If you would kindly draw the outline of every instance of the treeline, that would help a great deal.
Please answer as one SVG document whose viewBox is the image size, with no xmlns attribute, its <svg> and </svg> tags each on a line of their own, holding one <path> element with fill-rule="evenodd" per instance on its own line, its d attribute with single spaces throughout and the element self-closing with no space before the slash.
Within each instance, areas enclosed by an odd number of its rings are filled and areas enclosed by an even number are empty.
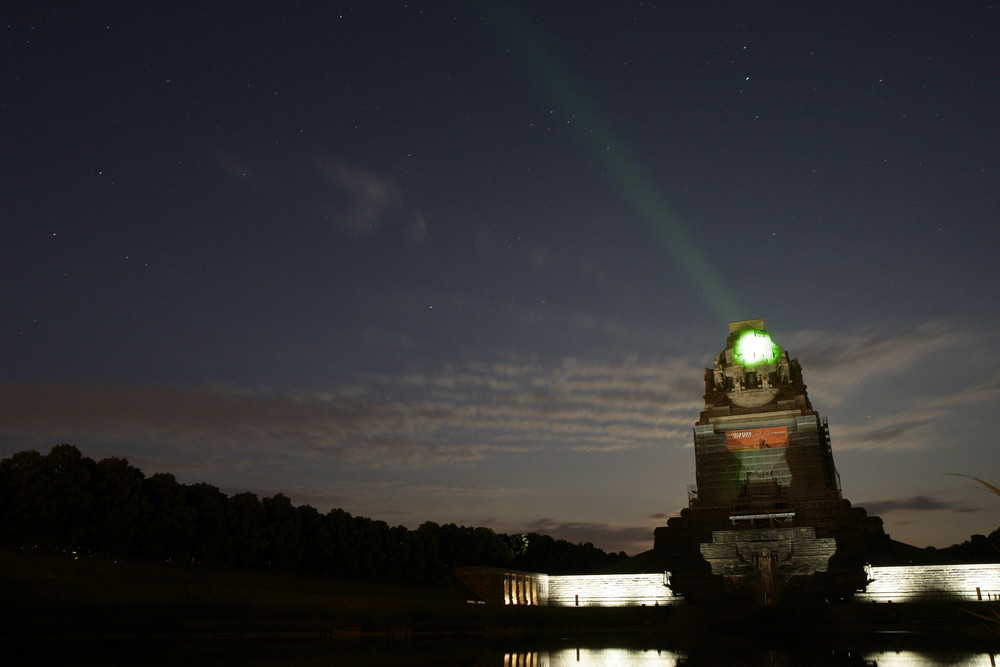
<svg viewBox="0 0 1000 667">
<path fill-rule="evenodd" d="M 324 514 L 309 505 L 295 506 L 282 494 L 261 498 L 251 492 L 227 495 L 208 483 L 180 484 L 171 473 L 159 473 L 148 476 L 122 458 L 90 459 L 73 446 L 63 443 L 44 455 L 28 450 L 0 460 L 0 544 L 16 548 L 70 551 L 89 556 L 144 559 L 411 583 L 434 582 L 455 566 L 484 565 L 560 574 L 590 573 L 626 557 L 625 553 L 609 554 L 589 544 L 575 544 L 538 534 L 498 534 L 488 528 L 426 522 L 414 530 L 350 514 L 338 508 Z"/>
<path fill-rule="evenodd" d="M 970 563 L 1000 563 L 1000 527 L 986 536 L 979 534 L 973 534 L 969 540 L 943 548 L 927 547 L 927 550 L 933 553 L 943 554 L 958 561 Z"/>
</svg>

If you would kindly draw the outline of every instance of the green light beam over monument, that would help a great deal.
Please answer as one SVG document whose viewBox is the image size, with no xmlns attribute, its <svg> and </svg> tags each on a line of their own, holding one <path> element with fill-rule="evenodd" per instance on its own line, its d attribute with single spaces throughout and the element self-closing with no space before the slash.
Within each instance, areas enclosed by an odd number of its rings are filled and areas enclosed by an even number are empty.
<svg viewBox="0 0 1000 667">
<path fill-rule="evenodd" d="M 532 23 L 518 5 L 506 2 L 486 1 L 478 4 L 489 24 L 496 27 L 504 40 L 538 81 L 539 88 L 560 113 L 572 118 L 578 138 L 597 155 L 615 184 L 632 205 L 647 228 L 666 250 L 673 263 L 693 284 L 711 311 L 728 322 L 738 318 L 739 309 L 733 296 L 698 245 L 673 213 L 657 185 L 640 166 L 598 111 L 571 68 L 559 60 L 555 54 L 545 48 L 544 35 Z"/>
</svg>

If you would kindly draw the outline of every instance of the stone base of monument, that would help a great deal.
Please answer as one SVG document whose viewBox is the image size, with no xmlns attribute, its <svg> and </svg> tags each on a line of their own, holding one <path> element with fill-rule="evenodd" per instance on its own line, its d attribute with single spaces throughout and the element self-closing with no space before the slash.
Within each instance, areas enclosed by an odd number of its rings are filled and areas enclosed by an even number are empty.
<svg viewBox="0 0 1000 667">
<path fill-rule="evenodd" d="M 766 605 L 775 604 L 780 600 L 783 589 L 795 576 L 806 576 L 826 571 L 831 557 L 836 553 L 837 544 L 834 538 L 817 538 L 815 529 L 810 527 L 793 527 L 789 528 L 756 528 L 712 532 L 712 542 L 700 545 L 701 554 L 709 564 L 714 575 L 722 575 L 730 592 L 752 591 L 756 603 Z"/>
</svg>

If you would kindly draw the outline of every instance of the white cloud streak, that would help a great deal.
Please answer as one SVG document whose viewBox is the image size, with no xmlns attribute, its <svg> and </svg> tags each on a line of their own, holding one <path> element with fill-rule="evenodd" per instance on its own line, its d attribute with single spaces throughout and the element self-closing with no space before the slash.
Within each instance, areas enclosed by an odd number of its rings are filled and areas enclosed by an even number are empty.
<svg viewBox="0 0 1000 667">
<path fill-rule="evenodd" d="M 328 184 L 333 186 L 339 202 L 333 206 L 332 215 L 339 231 L 353 238 L 362 238 L 370 236 L 391 223 L 403 224 L 401 235 L 412 243 L 419 243 L 427 238 L 429 231 L 427 220 L 420 212 L 407 212 L 402 191 L 395 180 L 337 158 L 317 164 L 319 171 Z"/>
<path fill-rule="evenodd" d="M 321 456 L 368 468 L 384 466 L 422 466 L 444 461 L 469 460 L 548 448 L 595 452 L 658 446 L 687 432 L 698 403 L 687 397 L 683 381 L 697 372 L 673 362 L 598 364 L 569 359 L 552 370 L 537 365 L 473 364 L 431 375 L 372 378 L 362 392 L 310 392 L 282 394 L 267 390 L 229 387 L 165 387 L 0 383 L 0 432 L 36 440 L 79 440 L 170 446 L 172 451 L 217 457 L 252 456 L 274 461 Z M 389 394 L 409 394 L 411 398 L 385 400 Z"/>
<path fill-rule="evenodd" d="M 908 376 L 915 368 L 936 356 L 949 351 L 956 353 L 960 350 L 974 346 L 974 335 L 943 321 L 934 321 L 915 326 L 892 329 L 864 330 L 844 334 L 807 330 L 789 336 L 780 343 L 802 360 L 813 402 L 829 408 L 839 404 L 857 391 L 857 386 L 866 381 L 890 377 L 900 378 Z"/>
<path fill-rule="evenodd" d="M 689 444 L 691 426 L 701 408 L 702 368 L 682 360 L 628 358 L 614 364 L 570 357 L 555 365 L 511 362 L 472 362 L 436 372 L 369 377 L 348 391 L 281 393 L 265 389 L 225 387 L 170 387 L 0 383 L 0 432 L 36 440 L 75 439 L 167 445 L 180 451 L 253 454 L 280 458 L 320 456 L 367 467 L 427 465 L 443 461 L 470 460 L 541 449 L 598 452 Z M 935 322 L 891 337 L 866 333 L 836 337 L 809 330 L 789 337 L 788 348 L 804 354 L 813 402 L 821 409 L 844 402 L 861 379 L 904 373 L 927 358 L 968 344 L 968 336 Z M 904 411 L 878 413 L 877 418 L 837 424 L 837 448 L 923 447 L 953 406 L 995 398 L 1000 392 L 1000 377 L 994 376 L 955 395 L 931 395 L 912 401 Z"/>
<path fill-rule="evenodd" d="M 529 513 L 538 490 L 523 476 L 526 454 L 551 454 L 559 457 L 592 457 L 598 465 L 609 465 L 615 452 L 654 453 L 691 447 L 691 429 L 702 407 L 702 365 L 677 358 L 643 358 L 635 356 L 615 362 L 569 357 L 550 365 L 513 359 L 506 362 L 467 361 L 434 371 L 356 377 L 351 384 L 325 391 L 282 392 L 266 388 L 215 386 L 113 386 L 0 382 L 0 444 L 7 453 L 64 441 L 130 458 L 144 468 L 196 472 L 201 479 L 257 487 L 289 483 L 288 491 L 300 499 L 340 504 L 346 497 L 379 515 L 406 515 L 413 502 L 453 513 L 456 498 L 465 498 L 463 511 L 493 516 L 502 509 L 523 527 L 579 541 L 592 534 L 596 543 L 632 541 L 639 546 L 649 529 L 580 523 L 578 517 L 542 520 L 535 526 Z M 811 331 L 776 338 L 802 359 L 812 401 L 822 415 L 831 404 L 840 412 L 834 423 L 834 451 L 927 450 L 955 447 L 947 432 L 973 410 L 995 403 L 1000 394 L 1000 375 L 964 352 L 969 348 L 986 347 L 985 341 L 941 322 L 891 334 L 828 335 Z M 972 379 L 955 393 L 918 380 L 933 360 L 944 358 Z M 878 393 L 860 396 L 886 379 L 906 388 L 905 400 L 889 400 Z M 665 471 L 664 484 L 681 485 L 695 473 L 686 456 L 684 469 Z M 338 481 L 334 489 L 324 490 L 315 470 L 335 470 Z M 468 478 L 469 470 L 504 469 L 502 476 Z M 920 503 L 886 505 L 887 510 L 901 510 Z M 481 464 L 449 470 L 457 462 Z M 410 474 L 414 470 L 435 471 L 433 476 Z M 501 489 L 499 478 L 518 481 Z"/>
</svg>

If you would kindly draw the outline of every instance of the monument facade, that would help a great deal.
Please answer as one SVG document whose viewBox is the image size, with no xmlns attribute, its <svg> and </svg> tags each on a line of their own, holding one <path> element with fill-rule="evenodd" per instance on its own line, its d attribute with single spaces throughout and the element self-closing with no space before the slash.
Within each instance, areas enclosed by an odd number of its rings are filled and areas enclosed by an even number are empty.
<svg viewBox="0 0 1000 667">
<path fill-rule="evenodd" d="M 696 484 L 689 489 L 689 505 L 655 532 L 654 550 L 671 572 L 671 588 L 690 602 L 736 600 L 768 604 L 795 599 L 846 599 L 866 586 L 865 563 L 890 544 L 879 520 L 842 498 L 839 477 L 834 464 L 828 423 L 811 406 L 799 362 L 774 342 L 760 318 L 730 323 L 726 346 L 705 374 L 705 406 L 694 428 Z"/>
<path fill-rule="evenodd" d="M 774 342 L 760 319 L 731 322 L 726 347 L 705 372 L 705 405 L 694 428 L 696 483 L 689 491 L 689 505 L 654 533 L 654 548 L 618 565 L 616 572 L 561 576 L 484 567 L 456 568 L 455 575 L 481 602 L 503 605 L 597 606 L 659 606 L 679 604 L 764 604 L 857 600 L 862 602 L 959 601 L 1000 601 L 1000 564 L 900 565 L 880 520 L 842 498 L 839 476 L 834 464 L 828 423 L 811 406 L 799 362 Z"/>
</svg>

